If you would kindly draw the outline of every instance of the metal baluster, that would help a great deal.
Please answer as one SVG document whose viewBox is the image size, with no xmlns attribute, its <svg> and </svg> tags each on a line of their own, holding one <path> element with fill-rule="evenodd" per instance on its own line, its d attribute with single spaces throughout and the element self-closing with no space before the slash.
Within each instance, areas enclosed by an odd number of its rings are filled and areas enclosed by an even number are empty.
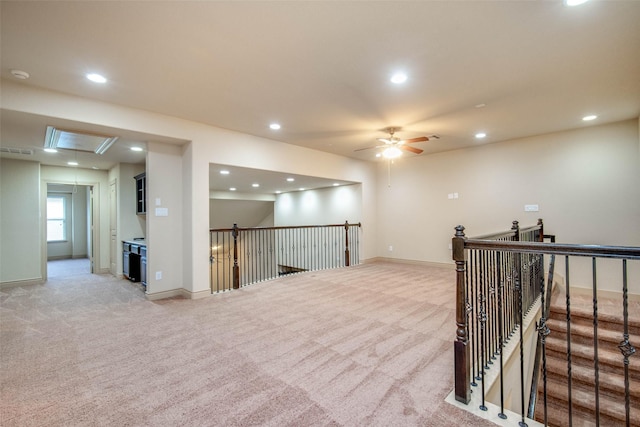
<svg viewBox="0 0 640 427">
<path fill-rule="evenodd" d="M 482 392 L 482 401 L 479 407 L 481 410 L 486 411 L 488 409 L 485 404 L 485 372 L 487 368 L 485 365 L 485 330 L 487 318 L 486 314 L 485 305 L 486 299 L 484 294 L 480 294 L 480 310 L 478 314 L 478 318 L 480 325 L 480 338 L 482 343 L 481 358 L 481 364 L 482 368 L 481 372 Z"/>
<path fill-rule="evenodd" d="M 501 253 L 497 251 L 496 256 L 497 258 L 496 262 L 497 266 L 496 272 L 497 276 L 498 294 L 498 330 L 499 350 L 500 376 L 500 412 L 498 415 L 500 419 L 505 419 L 508 417 L 504 413 L 504 392 L 503 369 L 503 349 L 504 345 L 503 341 L 502 302 L 502 295 L 503 285 L 501 273 Z"/>
<path fill-rule="evenodd" d="M 481 358 L 482 346 L 479 321 L 480 315 L 480 295 L 482 294 L 481 285 L 479 278 L 480 272 L 480 251 L 475 250 L 471 252 L 475 254 L 474 261 L 474 272 L 476 288 L 475 295 L 475 312 L 474 321 L 476 334 L 474 334 L 475 348 L 476 354 L 475 352 L 474 362 L 477 366 L 477 373 L 476 380 L 481 382 L 482 378 L 483 365 L 481 363 Z"/>
<path fill-rule="evenodd" d="M 540 290 L 542 313 L 541 318 L 536 328 L 538 332 L 540 340 L 542 359 L 543 387 L 543 408 L 544 426 L 548 425 L 547 388 L 546 350 L 546 338 L 551 332 L 546 323 L 549 315 L 546 310 L 544 281 L 542 281 Z M 547 298 L 551 298 L 550 294 Z"/>
<path fill-rule="evenodd" d="M 476 344 L 477 339 L 476 337 L 475 324 L 474 307 L 477 306 L 477 295 L 475 291 L 473 270 L 470 276 L 469 273 L 469 269 L 476 270 L 473 266 L 475 255 L 475 251 L 470 251 L 470 257 L 465 270 L 465 277 L 467 285 L 470 290 L 467 294 L 466 298 L 467 304 L 466 303 L 467 320 L 467 330 L 470 323 L 471 327 L 471 338 L 470 342 L 471 346 L 471 385 L 476 386 L 477 373 Z M 476 298 L 476 303 L 472 302 Z"/>
<path fill-rule="evenodd" d="M 599 409 L 600 405 L 599 386 L 599 371 L 598 348 L 598 324 L 597 291 L 596 257 L 592 257 L 592 274 L 593 310 L 593 323 L 594 335 L 593 339 L 594 345 L 594 363 L 595 385 L 595 395 L 596 417 L 596 427 L 600 426 L 600 413 Z"/>
<path fill-rule="evenodd" d="M 625 403 L 625 412 L 626 426 L 630 426 L 630 406 L 629 361 L 629 357 L 637 352 L 636 351 L 635 347 L 630 343 L 629 338 L 628 313 L 628 293 L 627 270 L 627 259 L 622 259 L 623 275 L 623 339 L 618 346 L 624 358 L 624 367 Z"/>
<path fill-rule="evenodd" d="M 569 256 L 565 256 L 566 287 L 565 291 L 566 295 L 566 309 L 567 331 L 567 358 L 568 404 L 569 427 L 572 427 L 572 387 L 572 365 L 571 342 L 571 322 L 570 299 L 570 279 Z"/>
<path fill-rule="evenodd" d="M 518 314 L 519 330 L 520 366 L 520 376 L 521 408 L 521 420 L 518 424 L 522 427 L 527 426 L 525 419 L 525 404 L 524 381 L 524 352 L 523 329 L 523 301 L 521 277 L 522 265 L 521 254 L 515 254 L 515 262 L 514 277 L 515 289 L 518 300 Z"/>
</svg>

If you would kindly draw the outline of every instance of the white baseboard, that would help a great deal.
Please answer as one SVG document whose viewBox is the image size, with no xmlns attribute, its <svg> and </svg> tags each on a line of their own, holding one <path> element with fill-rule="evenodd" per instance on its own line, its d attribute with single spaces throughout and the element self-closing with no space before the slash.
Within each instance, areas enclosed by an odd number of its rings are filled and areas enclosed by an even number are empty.
<svg viewBox="0 0 640 427">
<path fill-rule="evenodd" d="M 14 281 L 0 282 L 0 289 L 3 289 L 16 287 L 36 285 L 41 285 L 45 283 L 44 279 L 40 278 L 36 279 L 34 279 L 20 280 Z"/>
<path fill-rule="evenodd" d="M 151 301 L 177 297 L 181 297 L 187 299 L 198 299 L 211 296 L 212 294 L 210 290 L 206 290 L 194 292 L 181 288 L 171 290 L 154 293 L 151 294 L 147 293 L 146 298 Z"/>
<path fill-rule="evenodd" d="M 455 270 L 455 263 L 443 263 L 426 261 L 412 260 L 401 259 L 395 258 L 379 257 L 376 257 L 363 260 L 362 263 L 383 262 L 395 263 L 404 264 L 424 266 L 444 268 Z"/>
</svg>

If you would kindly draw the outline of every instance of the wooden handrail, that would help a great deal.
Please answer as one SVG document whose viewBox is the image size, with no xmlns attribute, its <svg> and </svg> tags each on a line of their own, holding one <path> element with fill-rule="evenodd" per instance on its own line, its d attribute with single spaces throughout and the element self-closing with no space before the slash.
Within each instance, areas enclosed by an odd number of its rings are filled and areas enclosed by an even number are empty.
<svg viewBox="0 0 640 427">
<path fill-rule="evenodd" d="M 229 228 L 225 228 L 209 229 L 210 232 L 214 231 L 219 232 L 230 232 L 236 230 L 242 231 L 251 230 L 273 230 L 296 229 L 321 228 L 337 227 L 341 227 L 350 226 L 348 227 L 356 226 L 361 228 L 361 223 L 356 223 L 352 224 L 346 223 L 336 224 L 315 225 L 293 226 L 282 226 L 260 227 L 245 227 Z"/>
<path fill-rule="evenodd" d="M 464 249 L 471 249 L 498 250 L 521 253 L 531 253 L 565 255 L 605 258 L 628 259 L 640 259 L 640 247 L 617 246 L 595 245 L 566 244 L 554 243 L 511 241 L 499 241 L 479 239 L 465 239 L 464 244 Z"/>
</svg>

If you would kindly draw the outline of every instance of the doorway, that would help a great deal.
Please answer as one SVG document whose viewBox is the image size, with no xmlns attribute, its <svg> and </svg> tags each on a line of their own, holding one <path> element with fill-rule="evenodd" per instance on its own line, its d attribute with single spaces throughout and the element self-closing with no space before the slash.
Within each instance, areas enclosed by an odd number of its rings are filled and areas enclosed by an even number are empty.
<svg viewBox="0 0 640 427">
<path fill-rule="evenodd" d="M 52 273 L 57 279 L 67 274 L 71 276 L 79 273 L 90 274 L 94 273 L 95 239 L 94 233 L 95 229 L 93 185 L 68 184 L 64 183 L 47 183 L 46 187 L 45 208 L 45 254 L 46 268 L 45 277 L 48 278 Z M 66 263 L 60 261 L 76 261 Z"/>
</svg>

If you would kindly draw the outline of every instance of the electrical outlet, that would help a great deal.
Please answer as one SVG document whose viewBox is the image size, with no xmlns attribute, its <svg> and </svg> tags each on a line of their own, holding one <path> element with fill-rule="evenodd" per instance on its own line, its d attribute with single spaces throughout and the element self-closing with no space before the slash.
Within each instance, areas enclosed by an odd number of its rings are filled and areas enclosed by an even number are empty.
<svg viewBox="0 0 640 427">
<path fill-rule="evenodd" d="M 161 280 L 162 278 L 162 271 L 156 271 L 155 275 L 155 279 L 157 280 Z"/>
</svg>

